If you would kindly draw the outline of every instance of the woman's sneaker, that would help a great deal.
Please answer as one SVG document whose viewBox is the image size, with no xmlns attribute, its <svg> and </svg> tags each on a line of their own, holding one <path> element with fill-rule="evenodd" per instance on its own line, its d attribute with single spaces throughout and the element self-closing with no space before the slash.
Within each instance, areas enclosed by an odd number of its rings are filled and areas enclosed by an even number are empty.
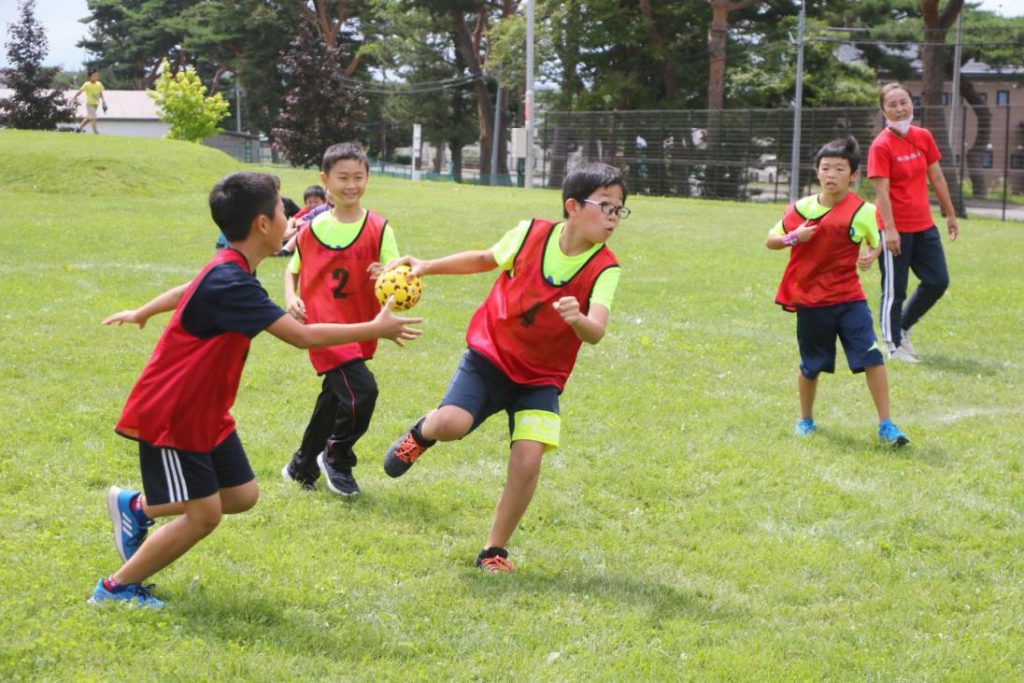
<svg viewBox="0 0 1024 683">
<path fill-rule="evenodd" d="M 475 562 L 476 567 L 494 574 L 505 574 L 512 573 L 515 569 L 513 564 L 508 559 L 508 552 L 503 548 L 492 547 L 483 549 L 479 554 Z"/>
<path fill-rule="evenodd" d="M 130 606 L 137 606 L 156 609 L 164 606 L 164 602 L 153 596 L 151 592 L 152 585 L 144 586 L 140 584 L 125 584 L 109 589 L 104 585 L 104 579 L 100 579 L 91 596 L 87 601 L 90 604 L 113 603 L 126 603 Z"/>
<path fill-rule="evenodd" d="M 911 338 L 911 331 L 908 329 L 901 329 L 901 344 L 900 348 L 904 349 L 908 353 L 916 359 L 918 355 L 915 348 L 912 343 Z"/>
<path fill-rule="evenodd" d="M 879 439 L 884 442 L 895 447 L 901 447 L 909 444 L 910 441 L 891 420 L 887 419 L 879 422 L 878 433 Z"/>
<path fill-rule="evenodd" d="M 905 346 L 894 347 L 890 346 L 889 351 L 889 358 L 895 360 L 910 364 L 916 364 L 920 362 Z"/>
</svg>

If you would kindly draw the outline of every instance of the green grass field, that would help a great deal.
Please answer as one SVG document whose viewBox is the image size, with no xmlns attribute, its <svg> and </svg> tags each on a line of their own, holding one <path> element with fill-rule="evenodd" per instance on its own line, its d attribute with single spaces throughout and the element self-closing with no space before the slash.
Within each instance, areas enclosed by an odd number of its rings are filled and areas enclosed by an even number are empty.
<svg viewBox="0 0 1024 683">
<path fill-rule="evenodd" d="M 562 401 L 563 445 L 545 464 L 538 493 L 509 549 L 520 570 L 510 576 L 484 575 L 470 565 L 486 536 L 508 453 L 504 420 L 496 417 L 462 442 L 440 445 L 399 481 L 386 478 L 379 461 L 389 442 L 439 399 L 460 356 L 466 324 L 495 275 L 428 278 L 418 313 L 426 317 L 424 337 L 404 349 L 385 342 L 372 365 L 382 391 L 373 425 L 359 446 L 361 498 L 347 503 L 321 487 L 309 494 L 281 480 L 279 470 L 298 443 L 319 385 L 304 353 L 263 334 L 255 340 L 233 413 L 261 486 L 261 502 L 252 512 L 230 518 L 194 551 L 153 579 L 166 610 L 93 609 L 85 601 L 97 580 L 119 566 L 104 505 L 108 484 L 139 486 L 136 449 L 111 429 L 168 316 L 143 329 L 101 327 L 100 319 L 191 278 L 212 252 L 216 234 L 205 204 L 209 187 L 238 164 L 219 153 L 185 143 L 0 131 L 0 431 L 0 680 L 457 679 L 508 680 L 1020 680 L 1024 673 L 1024 414 L 1024 357 L 1020 351 L 1023 224 L 964 220 L 961 241 L 946 247 L 953 283 L 945 298 L 914 332 L 922 364 L 889 366 L 894 418 L 914 442 L 897 452 L 875 443 L 875 415 L 862 377 L 841 370 L 820 383 L 815 437 L 800 441 L 790 434 L 797 415 L 795 319 L 771 303 L 787 257 L 762 246 L 780 207 L 636 197 L 611 245 L 625 268 L 607 337 L 584 349 Z M 468 248 L 487 248 L 520 218 L 558 215 L 559 194 L 375 178 L 365 203 L 392 218 L 402 251 L 428 257 Z M 273 298 L 281 302 L 282 258 L 262 263 L 258 273 Z M 283 192 L 296 198 L 316 177 L 312 171 L 283 170 Z M 877 309 L 876 269 L 864 278 L 870 302 Z"/>
</svg>

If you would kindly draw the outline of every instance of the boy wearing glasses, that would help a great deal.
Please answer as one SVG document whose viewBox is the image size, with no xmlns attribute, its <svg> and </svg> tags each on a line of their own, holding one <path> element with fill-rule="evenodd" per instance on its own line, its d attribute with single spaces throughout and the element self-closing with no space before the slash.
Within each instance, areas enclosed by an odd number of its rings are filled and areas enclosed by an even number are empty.
<svg viewBox="0 0 1024 683">
<path fill-rule="evenodd" d="M 559 397 L 572 370 L 582 342 L 595 344 L 603 338 L 620 274 L 620 267 L 605 243 L 629 211 L 624 206 L 628 191 L 620 171 L 605 164 L 584 164 L 569 174 L 562 185 L 563 223 L 537 219 L 521 223 L 489 249 L 463 252 L 432 260 L 421 260 L 407 255 L 388 264 L 388 269 L 404 264 L 411 267 L 413 275 L 470 274 L 502 268 L 492 290 L 469 324 L 466 350 L 438 408 L 432 410 L 391 445 L 384 457 L 384 469 L 391 478 L 401 476 L 435 442 L 463 438 L 490 416 L 504 409 L 508 417 L 511 442 L 507 477 L 487 540 L 474 564 L 490 573 L 507 573 L 514 570 L 505 547 L 534 495 L 544 453 L 559 447 Z"/>
</svg>

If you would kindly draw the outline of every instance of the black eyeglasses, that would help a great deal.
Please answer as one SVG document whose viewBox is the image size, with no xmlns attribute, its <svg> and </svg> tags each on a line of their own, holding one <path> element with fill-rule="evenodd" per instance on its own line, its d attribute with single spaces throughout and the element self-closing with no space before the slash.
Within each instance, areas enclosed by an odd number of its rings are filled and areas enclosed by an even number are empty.
<svg viewBox="0 0 1024 683">
<path fill-rule="evenodd" d="M 632 211 L 624 206 L 616 206 L 608 201 L 603 201 L 599 202 L 594 200 L 584 199 L 582 203 L 592 204 L 600 207 L 601 211 L 608 217 L 617 216 L 621 219 L 627 219 Z"/>
</svg>

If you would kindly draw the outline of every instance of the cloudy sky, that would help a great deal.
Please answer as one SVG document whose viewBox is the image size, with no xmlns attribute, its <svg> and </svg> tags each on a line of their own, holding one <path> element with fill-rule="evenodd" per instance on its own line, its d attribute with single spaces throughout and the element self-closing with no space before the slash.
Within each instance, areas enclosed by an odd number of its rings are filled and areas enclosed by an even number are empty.
<svg viewBox="0 0 1024 683">
<path fill-rule="evenodd" d="M 86 34 L 86 26 L 77 20 L 88 15 L 86 0 L 36 0 L 36 17 L 45 29 L 49 44 L 49 53 L 45 63 L 49 65 L 60 65 L 69 70 L 79 69 L 87 56 L 83 49 L 74 46 Z M 983 0 L 981 4 L 982 8 L 995 11 L 1006 16 L 1024 16 L 1024 0 Z M 6 44 L 7 24 L 17 21 L 18 11 L 18 0 L 0 0 L 0 26 L 3 30 Z M 0 66 L 7 66 L 6 49 L 0 52 Z"/>
</svg>

